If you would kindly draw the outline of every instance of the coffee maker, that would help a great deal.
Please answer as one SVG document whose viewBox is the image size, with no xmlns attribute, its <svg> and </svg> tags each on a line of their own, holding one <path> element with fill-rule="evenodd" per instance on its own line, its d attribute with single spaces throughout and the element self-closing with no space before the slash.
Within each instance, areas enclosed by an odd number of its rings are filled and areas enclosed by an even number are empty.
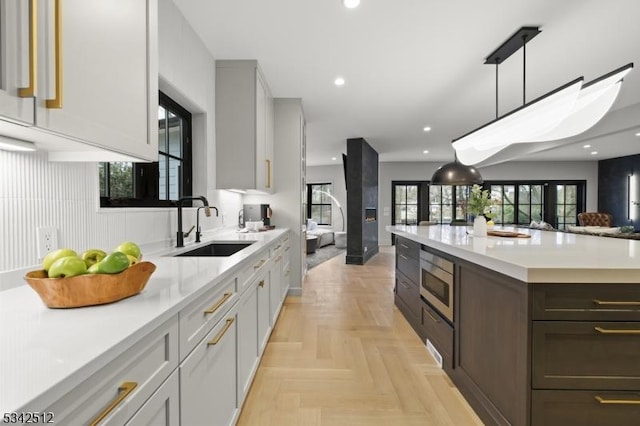
<svg viewBox="0 0 640 426">
<path fill-rule="evenodd" d="M 262 221 L 265 227 L 269 226 L 271 225 L 270 221 L 272 214 L 269 204 L 244 204 L 242 214 L 242 227 L 245 227 L 245 222 L 257 222 Z"/>
</svg>

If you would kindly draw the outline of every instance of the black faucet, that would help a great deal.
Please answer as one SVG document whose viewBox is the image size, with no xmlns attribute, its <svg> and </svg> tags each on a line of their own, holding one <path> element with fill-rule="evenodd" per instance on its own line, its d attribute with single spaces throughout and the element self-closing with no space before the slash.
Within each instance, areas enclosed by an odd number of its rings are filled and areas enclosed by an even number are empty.
<svg viewBox="0 0 640 426">
<path fill-rule="evenodd" d="M 200 242 L 201 233 L 201 229 L 199 223 L 199 211 L 204 208 L 205 210 L 205 214 L 210 217 L 210 212 L 209 208 L 214 209 L 216 214 L 216 217 L 220 216 L 219 215 L 218 209 L 214 206 L 209 207 L 205 206 L 202 206 L 197 208 L 196 221 L 196 232 L 195 243 Z M 209 214 L 206 213 L 209 212 Z"/>
<path fill-rule="evenodd" d="M 177 237 L 176 248 L 184 247 L 184 239 L 185 235 L 182 230 L 182 206 L 184 201 L 191 200 L 200 200 L 203 202 L 205 209 L 205 215 L 210 216 L 210 212 L 209 205 L 207 199 L 203 196 L 186 196 L 180 198 L 177 203 L 178 213 L 178 222 Z"/>
</svg>

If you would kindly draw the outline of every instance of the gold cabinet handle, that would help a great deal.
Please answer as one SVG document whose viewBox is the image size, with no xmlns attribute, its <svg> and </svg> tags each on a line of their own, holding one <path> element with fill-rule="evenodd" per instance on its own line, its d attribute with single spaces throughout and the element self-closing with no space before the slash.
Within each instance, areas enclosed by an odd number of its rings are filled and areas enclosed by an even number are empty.
<svg viewBox="0 0 640 426">
<path fill-rule="evenodd" d="M 137 386 L 137 382 L 124 382 L 119 386 L 118 391 L 119 393 L 115 399 L 96 417 L 90 422 L 90 426 L 96 426 L 118 406 Z"/>
<path fill-rule="evenodd" d="M 409 285 L 408 285 L 402 281 L 399 281 L 399 282 L 405 289 L 409 289 L 410 288 Z"/>
<path fill-rule="evenodd" d="M 284 250 L 287 251 L 290 249 L 290 246 L 287 246 L 287 248 L 286 246 Z"/>
<path fill-rule="evenodd" d="M 278 256 L 275 260 L 275 262 L 278 262 L 282 260 L 282 256 Z"/>
<path fill-rule="evenodd" d="M 217 310 L 232 296 L 232 292 L 225 292 L 221 299 L 217 302 L 210 308 L 204 311 L 204 314 L 212 314 Z"/>
<path fill-rule="evenodd" d="M 271 188 L 271 160 L 268 159 L 264 160 L 266 161 L 266 188 Z"/>
<path fill-rule="evenodd" d="M 54 13 L 55 30 L 54 45 L 55 53 L 54 57 L 55 69 L 55 95 L 54 99 L 47 99 L 45 103 L 47 108 L 52 109 L 62 109 L 62 86 L 63 82 L 62 73 L 62 17 L 61 4 L 62 0 L 55 0 Z"/>
<path fill-rule="evenodd" d="M 259 287 L 263 288 L 265 284 L 264 280 L 261 280 L 258 285 Z"/>
<path fill-rule="evenodd" d="M 640 301 L 606 301 L 595 299 L 593 300 L 594 304 L 604 306 L 640 306 Z"/>
<path fill-rule="evenodd" d="M 278 250 L 281 246 L 281 244 L 278 244 L 275 248 L 275 250 Z"/>
<path fill-rule="evenodd" d="M 211 341 L 207 342 L 208 347 L 209 346 L 213 346 L 219 343 L 219 342 L 234 322 L 235 318 L 228 318 L 224 327 L 223 328 Z"/>
<path fill-rule="evenodd" d="M 401 254 L 399 254 L 399 257 L 404 258 L 402 259 L 407 260 L 409 259 L 405 256 Z"/>
<path fill-rule="evenodd" d="M 265 262 L 265 261 L 263 258 L 258 264 L 254 265 L 254 269 L 259 269 Z"/>
<path fill-rule="evenodd" d="M 25 88 L 19 88 L 18 93 L 19 97 L 35 97 L 37 76 L 37 6 L 38 0 L 31 0 L 30 5 L 30 27 L 29 58 L 29 86 Z"/>
<path fill-rule="evenodd" d="M 601 404 L 607 404 L 628 405 L 640 405 L 640 399 L 636 400 L 624 399 L 606 399 L 599 396 L 597 396 L 593 397 Z"/>
<path fill-rule="evenodd" d="M 440 320 L 435 316 L 428 310 L 424 309 L 424 313 L 425 311 L 427 314 L 434 322 L 439 323 L 440 323 Z"/>
<path fill-rule="evenodd" d="M 602 334 L 616 334 L 620 335 L 621 334 L 636 335 L 640 335 L 640 329 L 631 329 L 627 330 L 623 329 L 607 329 L 600 327 L 594 327 L 595 331 L 596 331 Z"/>
</svg>

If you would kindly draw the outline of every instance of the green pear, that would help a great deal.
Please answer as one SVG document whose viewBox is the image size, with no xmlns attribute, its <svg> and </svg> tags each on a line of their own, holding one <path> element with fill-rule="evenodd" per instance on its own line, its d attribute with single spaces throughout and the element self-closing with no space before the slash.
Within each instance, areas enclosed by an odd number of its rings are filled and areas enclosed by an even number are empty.
<svg viewBox="0 0 640 426">
<path fill-rule="evenodd" d="M 89 268 L 87 272 L 94 274 L 96 273 L 101 274 L 114 274 L 119 273 L 123 271 L 129 267 L 130 261 L 127 255 L 121 252 L 116 251 L 108 255 L 103 259 L 99 262 L 94 264 Z"/>
<path fill-rule="evenodd" d="M 86 273 L 87 269 L 85 262 L 76 255 L 72 256 L 68 256 L 57 259 L 51 266 L 48 272 L 49 278 L 72 277 Z"/>
<path fill-rule="evenodd" d="M 77 254 L 74 250 L 67 248 L 55 250 L 46 255 L 43 260 L 42 264 L 44 271 L 49 271 L 50 268 L 55 261 L 61 258 L 69 256 L 77 256 Z"/>
</svg>

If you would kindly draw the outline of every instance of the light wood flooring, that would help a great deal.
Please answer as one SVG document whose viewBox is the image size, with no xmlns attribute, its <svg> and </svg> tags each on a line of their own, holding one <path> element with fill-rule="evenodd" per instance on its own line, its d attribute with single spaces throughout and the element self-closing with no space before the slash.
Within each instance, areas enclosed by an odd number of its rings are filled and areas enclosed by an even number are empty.
<svg viewBox="0 0 640 426">
<path fill-rule="evenodd" d="M 310 270 L 303 285 L 302 297 L 287 297 L 237 424 L 249 426 L 266 425 L 280 426 L 295 425 L 408 425 L 482 425 L 480 421 L 447 376 L 435 363 L 416 334 L 394 305 L 393 297 L 394 275 L 394 247 L 381 247 L 381 251 L 364 266 L 345 265 L 345 255 L 340 255 Z"/>
</svg>

